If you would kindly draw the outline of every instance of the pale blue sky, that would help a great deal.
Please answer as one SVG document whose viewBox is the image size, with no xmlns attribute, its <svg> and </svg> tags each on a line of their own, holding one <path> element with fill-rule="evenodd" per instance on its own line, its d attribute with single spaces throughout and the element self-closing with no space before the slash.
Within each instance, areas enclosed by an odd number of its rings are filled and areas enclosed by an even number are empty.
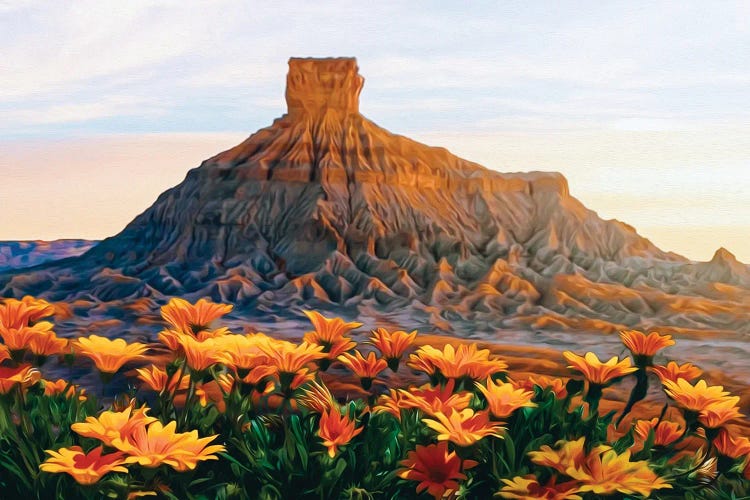
<svg viewBox="0 0 750 500">
<path fill-rule="evenodd" d="M 500 170 L 558 170 L 569 178 L 572 193 L 604 217 L 625 220 L 662 247 L 698 259 L 708 259 L 721 244 L 750 262 L 750 2 L 398 2 L 339 3 L 277 2 L 258 5 L 247 2 L 0 2 L 0 174 L 0 203 L 8 217 L 0 218 L 0 238 L 102 237 L 113 234 L 200 161 L 269 123 L 285 111 L 283 92 L 289 56 L 356 56 L 366 81 L 360 110 L 380 125 Z"/>
</svg>

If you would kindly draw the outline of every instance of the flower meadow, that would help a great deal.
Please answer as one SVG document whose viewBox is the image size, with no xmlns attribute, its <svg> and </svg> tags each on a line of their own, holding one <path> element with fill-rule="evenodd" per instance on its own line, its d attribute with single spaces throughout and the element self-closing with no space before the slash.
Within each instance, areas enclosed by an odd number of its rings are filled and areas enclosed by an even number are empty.
<svg viewBox="0 0 750 500">
<path fill-rule="evenodd" d="M 156 346 L 92 335 L 72 340 L 58 338 L 49 320 L 55 308 L 42 299 L 5 299 L 0 305 L 0 485 L 1 498 L 254 498 L 386 499 L 431 498 L 591 499 L 600 498 L 747 498 L 750 493 L 750 441 L 743 430 L 740 398 L 706 382 L 698 366 L 667 360 L 663 350 L 675 343 L 671 336 L 632 330 L 620 332 L 627 355 L 602 361 L 593 353 L 563 353 L 569 372 L 564 379 L 541 375 L 516 377 L 501 358 L 472 343 L 446 344 L 440 348 L 417 342 L 417 333 L 377 328 L 357 344 L 352 333 L 363 325 L 306 311 L 312 327 L 300 342 L 276 339 L 262 333 L 233 333 L 219 323 L 232 307 L 202 299 L 193 304 L 176 297 L 160 309 L 165 327 Z M 106 389 L 115 375 L 127 377 L 126 389 L 106 401 L 65 379 L 45 380 L 41 373 L 56 363 L 70 366 L 88 364 L 99 373 Z M 608 387 L 624 387 L 628 397 L 613 410 L 604 411 L 603 397 Z M 648 416 L 635 405 L 658 393 L 660 410 Z M 331 383 L 333 372 L 343 372 L 352 383 Z M 392 380 L 419 381 L 398 387 Z"/>
</svg>

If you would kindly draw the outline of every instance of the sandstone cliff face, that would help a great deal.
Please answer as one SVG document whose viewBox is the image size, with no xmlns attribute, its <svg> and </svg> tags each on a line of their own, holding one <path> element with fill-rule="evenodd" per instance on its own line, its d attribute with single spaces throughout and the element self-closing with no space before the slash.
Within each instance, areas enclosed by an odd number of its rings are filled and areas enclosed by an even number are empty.
<svg viewBox="0 0 750 500">
<path fill-rule="evenodd" d="M 297 318 L 302 308 L 335 309 L 342 314 L 465 335 L 483 331 L 534 329 L 611 331 L 625 327 L 664 327 L 676 332 L 749 331 L 750 270 L 722 249 L 711 262 L 699 264 L 660 250 L 624 223 L 602 220 L 569 194 L 567 182 L 560 173 L 500 173 L 384 130 L 360 114 L 358 99 L 363 83 L 354 58 L 333 59 L 290 59 L 286 95 L 288 113 L 235 147 L 209 159 L 189 173 L 181 184 L 167 191 L 118 235 L 107 239 L 82 256 L 28 272 L 0 276 L 0 293 L 6 297 L 32 293 L 54 300 L 88 304 L 104 315 L 117 316 L 121 328 L 173 295 L 233 302 L 238 316 L 268 319 Z"/>
</svg>

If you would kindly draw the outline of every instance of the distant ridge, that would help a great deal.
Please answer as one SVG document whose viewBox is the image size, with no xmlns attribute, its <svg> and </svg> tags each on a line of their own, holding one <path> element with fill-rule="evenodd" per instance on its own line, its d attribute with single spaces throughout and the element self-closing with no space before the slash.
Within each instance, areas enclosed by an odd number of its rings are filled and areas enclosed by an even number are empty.
<svg viewBox="0 0 750 500">
<path fill-rule="evenodd" d="M 50 241 L 34 240 L 0 241 L 0 272 L 34 266 L 47 262 L 64 258 L 79 256 L 94 246 L 99 241 L 80 239 L 60 239 Z"/>
<path fill-rule="evenodd" d="M 364 83 L 354 58 L 290 59 L 286 93 L 287 113 L 237 146 L 203 162 L 114 237 L 108 238 L 80 257 L 49 263 L 33 270 L 0 275 L 0 294 L 11 297 L 30 293 L 69 303 L 102 319 L 113 335 L 126 331 L 136 320 L 143 324 L 169 296 L 203 297 L 236 304 L 235 317 L 274 321 L 296 320 L 303 308 L 328 309 L 358 318 L 465 335 L 506 330 L 564 330 L 610 332 L 629 327 L 680 333 L 750 332 L 750 271 L 722 248 L 709 263 L 695 263 L 673 253 L 662 251 L 625 223 L 603 220 L 570 195 L 566 179 L 559 172 L 500 173 L 382 129 L 359 113 L 359 96 Z"/>
</svg>

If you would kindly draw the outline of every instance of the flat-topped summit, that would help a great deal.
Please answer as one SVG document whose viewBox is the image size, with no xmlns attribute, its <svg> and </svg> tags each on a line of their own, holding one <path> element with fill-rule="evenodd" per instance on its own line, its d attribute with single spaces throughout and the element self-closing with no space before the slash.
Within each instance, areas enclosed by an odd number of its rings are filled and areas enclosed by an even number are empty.
<svg viewBox="0 0 750 500">
<path fill-rule="evenodd" d="M 331 309 L 363 319 L 385 318 L 407 328 L 420 326 L 470 332 L 510 329 L 570 328 L 614 331 L 621 327 L 665 327 L 699 330 L 749 330 L 750 312 L 733 302 L 745 294 L 745 269 L 721 252 L 712 265 L 691 264 L 681 257 L 660 250 L 625 223 L 603 220 L 569 194 L 564 176 L 549 172 L 502 173 L 383 129 L 360 113 L 358 100 L 364 81 L 353 58 L 291 59 L 287 81 L 287 113 L 234 147 L 203 162 L 116 235 L 81 256 L 13 274 L 0 275 L 0 295 L 22 297 L 25 293 L 78 304 L 92 302 L 98 315 L 112 307 L 112 315 L 127 329 L 127 311 L 154 310 L 172 295 L 234 303 L 237 315 L 281 320 L 299 316 L 302 309 Z"/>
<path fill-rule="evenodd" d="M 332 112 L 346 114 L 359 114 L 359 95 L 364 83 L 364 78 L 358 74 L 358 66 L 355 58 L 290 58 L 286 90 L 286 98 L 289 116 L 295 118 L 306 116 L 318 116 L 326 112 Z"/>
</svg>

